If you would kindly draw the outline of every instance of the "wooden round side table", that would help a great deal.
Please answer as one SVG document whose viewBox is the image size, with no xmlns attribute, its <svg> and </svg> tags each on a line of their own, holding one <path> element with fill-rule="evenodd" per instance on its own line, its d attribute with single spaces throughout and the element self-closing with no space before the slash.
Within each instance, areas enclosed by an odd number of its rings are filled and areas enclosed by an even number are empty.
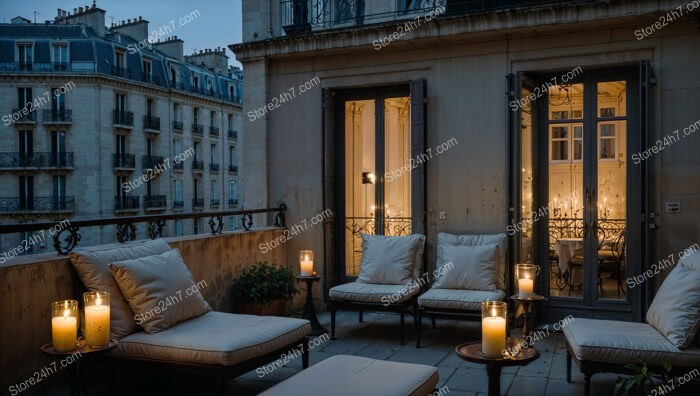
<svg viewBox="0 0 700 396">
<path fill-rule="evenodd" d="M 45 355 L 57 359 L 61 359 L 61 364 L 54 366 L 55 369 L 68 368 L 71 381 L 71 395 L 88 395 L 88 384 L 89 372 L 93 359 L 98 356 L 102 355 L 116 348 L 119 341 L 111 341 L 106 347 L 100 348 L 94 348 L 87 345 L 83 337 L 78 342 L 76 347 L 73 351 L 60 352 L 55 350 L 51 342 L 40 347 L 40 351 Z M 66 358 L 73 356 L 70 362 Z"/>
<path fill-rule="evenodd" d="M 534 295 L 528 298 L 520 298 L 517 294 L 510 297 L 510 300 L 523 307 L 523 321 L 522 338 L 524 339 L 531 334 L 531 326 L 530 319 L 532 314 L 534 310 L 534 305 L 539 302 L 547 300 L 544 296 L 538 295 Z"/>
<path fill-rule="evenodd" d="M 306 301 L 305 307 L 302 316 L 302 318 L 310 321 L 311 327 L 311 331 L 310 335 L 316 336 L 328 333 L 328 330 L 323 327 L 318 321 L 313 302 L 312 291 L 313 283 L 319 281 L 321 277 L 315 276 L 306 276 L 298 275 L 296 278 L 298 282 L 305 281 L 307 286 Z"/>
<path fill-rule="evenodd" d="M 455 351 L 460 358 L 467 361 L 486 365 L 488 377 L 488 396 L 500 396 L 500 378 L 502 367 L 509 366 L 521 366 L 526 365 L 539 357 L 539 354 L 534 348 L 522 349 L 518 355 L 514 357 L 490 357 L 482 354 L 482 342 L 474 342 L 460 345 L 455 348 Z M 509 337 L 506 341 L 506 347 L 514 347 L 518 341 Z"/>
</svg>

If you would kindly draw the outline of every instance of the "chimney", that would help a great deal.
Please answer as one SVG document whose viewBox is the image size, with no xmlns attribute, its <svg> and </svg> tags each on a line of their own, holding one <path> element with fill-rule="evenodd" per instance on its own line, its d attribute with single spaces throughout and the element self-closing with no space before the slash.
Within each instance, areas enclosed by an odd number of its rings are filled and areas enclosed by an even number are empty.
<svg viewBox="0 0 700 396">
<path fill-rule="evenodd" d="M 126 23 L 123 20 L 121 25 L 117 26 L 111 30 L 120 34 L 133 38 L 135 41 L 140 42 L 147 40 L 149 34 L 148 30 L 149 22 L 142 18 L 137 19 L 135 18 L 131 19 L 129 18 Z"/>
<path fill-rule="evenodd" d="M 73 16 L 64 10 L 60 10 L 63 20 L 62 22 L 68 24 L 82 24 L 92 28 L 95 33 L 100 37 L 104 38 L 105 34 L 105 11 L 95 6 L 91 7 L 84 7 L 86 8 L 81 7 L 78 9 L 74 8 Z"/>
<path fill-rule="evenodd" d="M 153 47 L 162 52 L 169 57 L 177 59 L 180 61 L 185 61 L 184 52 L 184 41 L 180 39 L 176 36 L 175 36 L 162 41 L 157 42 L 159 43 L 154 43 Z"/>
<path fill-rule="evenodd" d="M 79 7 L 78 10 L 81 15 L 83 12 L 83 7 Z"/>
</svg>

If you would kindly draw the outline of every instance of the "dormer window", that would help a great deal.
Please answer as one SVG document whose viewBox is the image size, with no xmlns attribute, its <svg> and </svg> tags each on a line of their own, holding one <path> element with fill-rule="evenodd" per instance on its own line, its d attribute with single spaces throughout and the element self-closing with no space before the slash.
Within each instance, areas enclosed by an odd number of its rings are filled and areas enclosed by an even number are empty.
<svg viewBox="0 0 700 396">
<path fill-rule="evenodd" d="M 194 91 L 197 92 L 199 91 L 199 78 L 196 76 L 194 76 L 193 79 L 193 83 Z"/>
<path fill-rule="evenodd" d="M 113 75 L 126 78 L 128 77 L 128 72 L 126 67 L 125 56 L 125 52 L 121 50 L 115 50 L 115 63 L 113 67 Z"/>
<path fill-rule="evenodd" d="M 30 42 L 25 44 L 17 44 L 18 50 L 18 55 L 19 71 L 31 71 L 33 68 L 33 46 Z"/>
<path fill-rule="evenodd" d="M 142 62 L 143 74 L 143 80 L 144 82 L 153 83 L 152 70 L 151 60 L 143 58 Z"/>
<path fill-rule="evenodd" d="M 67 71 L 69 62 L 68 57 L 68 47 L 66 43 L 54 43 L 52 47 L 52 57 L 53 67 L 54 71 Z"/>
<path fill-rule="evenodd" d="M 173 68 L 170 69 L 171 75 L 171 85 L 173 88 L 177 87 L 177 74 L 175 69 Z"/>
</svg>

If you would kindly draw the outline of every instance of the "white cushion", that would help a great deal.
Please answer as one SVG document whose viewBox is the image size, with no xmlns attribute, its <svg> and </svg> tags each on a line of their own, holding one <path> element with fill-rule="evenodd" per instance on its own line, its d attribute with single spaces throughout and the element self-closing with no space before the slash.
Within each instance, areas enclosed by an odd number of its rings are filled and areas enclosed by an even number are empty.
<svg viewBox="0 0 700 396">
<path fill-rule="evenodd" d="M 506 233 L 481 235 L 455 235 L 442 232 L 438 233 L 437 242 L 439 247 L 442 244 L 459 245 L 472 246 L 498 244 L 498 255 L 496 260 L 497 264 L 497 289 L 506 290 L 505 274 L 507 251 L 507 238 Z M 443 263 L 439 255 L 436 262 L 436 269 Z"/>
<path fill-rule="evenodd" d="M 643 323 L 577 318 L 561 328 L 576 357 L 580 360 L 585 360 L 618 364 L 643 361 L 650 365 L 661 366 L 665 361 L 675 367 L 700 367 L 700 348 L 694 347 L 683 350 L 677 348 L 649 324 Z"/>
<path fill-rule="evenodd" d="M 110 293 L 110 331 L 112 339 L 117 340 L 127 335 L 140 330 L 136 322 L 132 311 L 122 294 L 108 266 L 111 262 L 161 254 L 171 249 L 169 245 L 162 239 L 141 241 L 106 249 L 102 247 L 81 248 L 70 253 L 70 259 L 84 286 L 90 291 L 105 291 Z"/>
<path fill-rule="evenodd" d="M 700 270 L 689 269 L 684 262 L 679 262 L 670 272 L 664 280 L 653 300 L 646 315 L 646 320 L 678 348 L 686 348 L 691 345 L 700 327 Z"/>
<path fill-rule="evenodd" d="M 360 273 L 357 280 L 364 283 L 385 284 L 406 284 L 412 280 L 416 257 L 423 249 L 425 237 L 419 234 L 407 236 L 389 236 L 362 234 L 362 253 Z"/>
<path fill-rule="evenodd" d="M 434 287 L 446 289 L 487 290 L 496 290 L 498 245 L 483 245 L 475 246 L 442 244 L 438 246 L 438 255 L 441 259 L 440 272 L 434 283 Z"/>
<path fill-rule="evenodd" d="M 331 299 L 338 300 L 362 302 L 383 303 L 387 304 L 390 303 L 403 302 L 408 300 L 420 292 L 420 286 L 416 283 L 412 283 L 404 285 L 387 285 L 364 283 L 358 281 L 332 287 L 329 291 L 329 296 Z"/>
<path fill-rule="evenodd" d="M 320 395 L 351 396 L 423 396 L 432 394 L 439 380 L 438 368 L 426 365 L 377 360 L 359 356 L 337 355 L 324 360 L 309 368 L 304 370 L 260 394 L 266 396 L 297 396 Z"/>
<path fill-rule="evenodd" d="M 305 342 L 304 337 L 310 334 L 311 328 L 308 321 L 299 319 L 267 316 L 239 315 L 213 311 L 201 316 L 178 324 L 163 331 L 153 334 L 142 332 L 132 334 L 120 340 L 117 348 L 111 353 L 117 356 L 142 358 L 180 362 L 229 366 L 241 362 L 265 355 L 295 342 Z"/>
<path fill-rule="evenodd" d="M 500 290 L 492 291 L 467 290 L 447 289 L 442 289 L 434 287 L 418 297 L 418 306 L 427 308 L 448 309 L 471 311 L 481 311 L 481 302 L 486 300 L 495 301 L 502 301 L 505 297 L 506 293 Z"/>
<path fill-rule="evenodd" d="M 127 300 L 137 322 L 149 335 L 166 329 L 180 322 L 203 315 L 211 310 L 209 304 L 205 301 L 197 287 L 191 273 L 183 262 L 178 249 L 174 249 L 161 254 L 134 259 L 113 262 L 109 266 L 116 281 L 123 295 Z"/>
<path fill-rule="evenodd" d="M 682 263 L 688 268 L 695 270 L 700 270 L 700 250 L 694 250 L 678 262 Z M 688 252 L 684 252 L 685 255 Z"/>
</svg>

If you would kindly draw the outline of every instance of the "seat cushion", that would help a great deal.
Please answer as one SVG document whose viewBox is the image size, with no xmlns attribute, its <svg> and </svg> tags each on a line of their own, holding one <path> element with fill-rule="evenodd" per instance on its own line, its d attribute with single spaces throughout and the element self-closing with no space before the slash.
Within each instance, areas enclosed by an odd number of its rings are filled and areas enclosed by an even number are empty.
<svg viewBox="0 0 700 396">
<path fill-rule="evenodd" d="M 123 338 L 111 354 L 122 357 L 134 357 L 178 362 L 228 366 L 267 354 L 300 340 L 311 333 L 310 321 L 291 318 L 231 314 L 219 312 L 210 312 L 199 317 L 178 324 L 155 334 L 148 334 L 144 332 L 135 333 Z"/>
<path fill-rule="evenodd" d="M 567 341 L 576 357 L 580 360 L 621 364 L 642 360 L 651 365 L 661 366 L 665 361 L 675 367 L 700 367 L 700 348 L 694 347 L 683 350 L 676 347 L 654 328 L 650 324 L 617 321 L 576 318 L 571 322 L 562 328 Z"/>
<path fill-rule="evenodd" d="M 438 246 L 438 254 L 441 258 L 438 270 L 439 274 L 435 280 L 434 287 L 445 289 L 485 290 L 492 291 L 497 290 L 497 271 L 498 245 L 482 245 L 476 246 L 443 244 Z"/>
<path fill-rule="evenodd" d="M 420 292 L 420 288 L 418 284 L 414 283 L 406 285 L 388 285 L 364 283 L 356 281 L 331 288 L 329 292 L 329 298 L 336 300 L 378 303 L 383 303 L 385 304 L 403 302 L 407 301 Z"/>
<path fill-rule="evenodd" d="M 395 284 L 404 285 L 412 280 L 417 255 L 423 251 L 425 237 L 419 234 L 404 236 L 389 236 L 362 234 L 362 248 L 361 267 L 358 281 L 366 283 L 383 284 Z"/>
<path fill-rule="evenodd" d="M 103 247 L 87 248 L 78 249 L 70 253 L 70 259 L 84 286 L 91 291 L 105 291 L 110 293 L 110 331 L 112 339 L 118 340 L 127 335 L 140 330 L 137 324 L 132 311 L 122 294 L 108 266 L 111 262 L 161 254 L 171 249 L 169 245 L 162 239 L 141 241 L 119 246 L 109 249 Z"/>
<path fill-rule="evenodd" d="M 431 394 L 436 387 L 439 377 L 437 368 L 431 366 L 378 360 L 356 356 L 338 355 L 329 358 L 309 368 L 274 386 L 261 394 L 267 396 L 305 396 L 309 395 L 362 396 L 423 396 Z"/>
<path fill-rule="evenodd" d="M 497 268 L 497 289 L 501 290 L 505 290 L 505 270 L 507 254 L 507 238 L 506 233 L 481 235 L 455 235 L 442 232 L 438 234 L 437 241 L 438 245 L 445 244 L 465 246 L 470 246 L 489 245 L 494 244 L 498 245 L 498 253 L 496 261 L 498 265 Z M 436 269 L 442 265 L 440 256 L 436 263 Z"/>
<path fill-rule="evenodd" d="M 472 311 L 481 311 L 481 302 L 486 300 L 495 301 L 499 301 L 505 298 L 505 292 L 500 290 L 492 291 L 469 290 L 453 289 L 443 289 L 434 287 L 418 297 L 418 305 L 425 308 L 446 309 L 450 309 Z"/>
<path fill-rule="evenodd" d="M 691 269 L 683 262 L 679 262 L 670 272 L 663 282 L 656 294 L 647 312 L 646 320 L 678 348 L 685 348 L 691 345 L 700 327 L 700 270 Z"/>
<path fill-rule="evenodd" d="M 206 281 L 196 284 L 189 270 L 184 263 L 178 249 L 174 249 L 158 255 L 148 256 L 135 259 L 118 261 L 108 264 L 123 295 L 127 300 L 137 322 L 147 333 L 152 334 L 166 329 L 178 323 L 204 314 L 211 311 L 209 304 L 204 300 L 197 285 L 206 286 Z"/>
</svg>

